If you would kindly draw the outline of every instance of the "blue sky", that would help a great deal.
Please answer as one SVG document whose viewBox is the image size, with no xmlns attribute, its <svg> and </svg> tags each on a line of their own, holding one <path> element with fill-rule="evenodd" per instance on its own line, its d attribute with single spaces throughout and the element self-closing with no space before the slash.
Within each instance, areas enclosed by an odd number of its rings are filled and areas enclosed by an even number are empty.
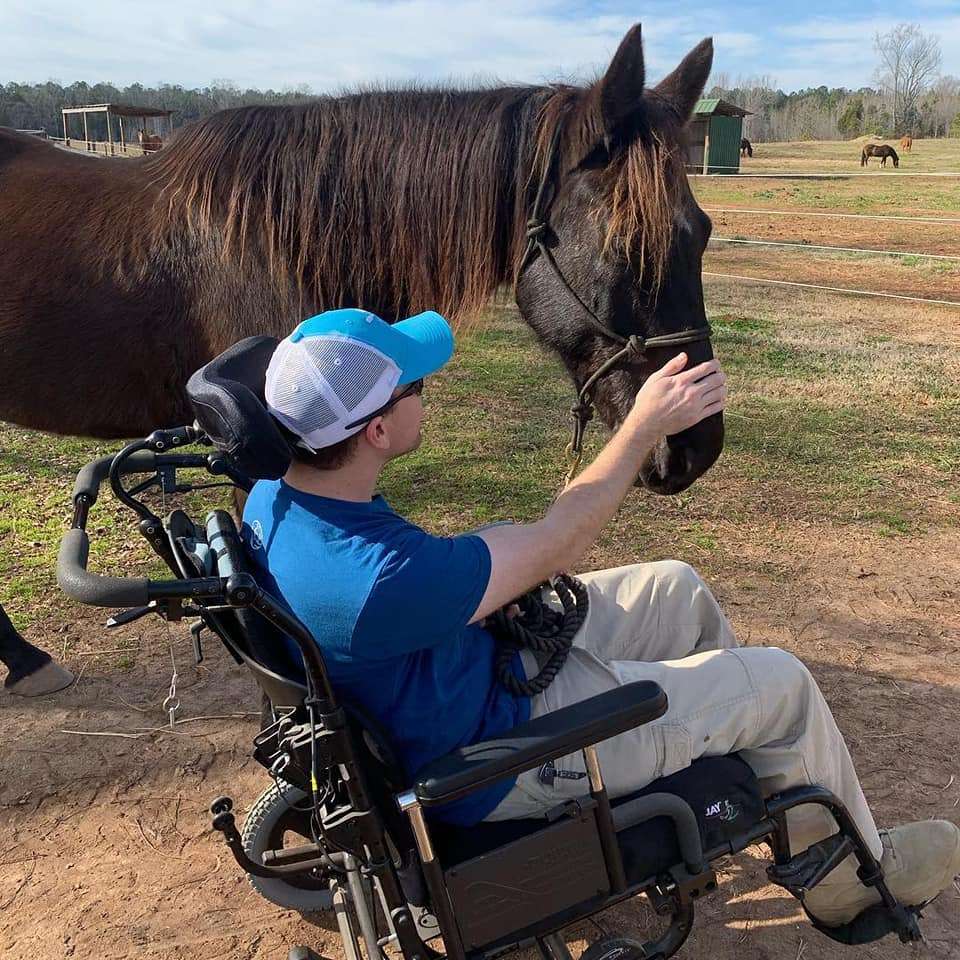
<svg viewBox="0 0 960 960">
<path fill-rule="evenodd" d="M 533 81 L 588 78 L 603 68 L 625 31 L 636 21 L 643 23 L 648 75 L 652 82 L 669 71 L 689 48 L 707 34 L 715 39 L 714 76 L 768 75 L 785 90 L 822 84 L 856 87 L 870 83 L 874 68 L 873 35 L 907 19 L 941 37 L 944 73 L 960 74 L 960 0 L 914 0 L 910 3 L 885 0 L 789 0 L 727 4 L 670 0 L 640 3 L 545 0 L 361 0 L 165 0 L 161 3 L 132 0 L 84 0 L 79 4 L 41 0 L 0 0 L 0 81 L 73 81 L 156 84 L 163 82 L 193 87 L 228 79 L 239 86 L 281 89 L 306 85 L 319 93 L 380 81 L 490 80 Z"/>
</svg>

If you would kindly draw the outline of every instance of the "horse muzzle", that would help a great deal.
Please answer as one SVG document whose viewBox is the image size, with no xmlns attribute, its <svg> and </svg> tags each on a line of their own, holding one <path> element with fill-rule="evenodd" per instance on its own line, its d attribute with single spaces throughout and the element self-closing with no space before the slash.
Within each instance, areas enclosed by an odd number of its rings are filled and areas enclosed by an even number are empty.
<svg viewBox="0 0 960 960">
<path fill-rule="evenodd" d="M 674 495 L 688 488 L 716 462 L 722 452 L 724 436 L 723 415 L 718 413 L 711 416 L 692 427 L 678 434 L 666 437 L 658 443 L 642 467 L 636 482 L 655 493 L 663 495 Z"/>
</svg>

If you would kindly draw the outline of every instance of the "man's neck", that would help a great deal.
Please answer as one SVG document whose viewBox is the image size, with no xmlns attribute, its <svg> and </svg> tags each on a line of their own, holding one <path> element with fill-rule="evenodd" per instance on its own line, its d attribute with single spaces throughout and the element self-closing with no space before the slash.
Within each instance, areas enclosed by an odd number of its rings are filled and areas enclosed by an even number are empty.
<svg viewBox="0 0 960 960">
<path fill-rule="evenodd" d="M 296 489 L 308 493 L 334 499 L 356 502 L 368 502 L 373 498 L 378 482 L 382 464 L 357 459 L 336 470 L 320 470 L 294 460 L 284 477 L 285 482 Z"/>
</svg>

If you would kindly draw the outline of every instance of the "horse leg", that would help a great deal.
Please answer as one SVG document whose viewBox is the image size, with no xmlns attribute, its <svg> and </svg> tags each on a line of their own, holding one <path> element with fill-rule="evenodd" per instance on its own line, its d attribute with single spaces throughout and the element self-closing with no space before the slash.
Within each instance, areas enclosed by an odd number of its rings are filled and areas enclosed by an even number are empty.
<svg viewBox="0 0 960 960">
<path fill-rule="evenodd" d="M 4 685 L 8 692 L 16 695 L 33 697 L 53 693 L 70 685 L 74 679 L 72 674 L 54 662 L 49 654 L 28 642 L 14 627 L 2 606 L 0 606 L 0 659 L 7 667 L 9 672 Z"/>
</svg>

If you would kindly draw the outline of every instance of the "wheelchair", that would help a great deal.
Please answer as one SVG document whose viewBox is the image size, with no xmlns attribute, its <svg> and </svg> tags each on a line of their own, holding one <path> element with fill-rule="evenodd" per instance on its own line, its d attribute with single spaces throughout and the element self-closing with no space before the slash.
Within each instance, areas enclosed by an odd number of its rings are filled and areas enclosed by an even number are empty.
<svg viewBox="0 0 960 960">
<path fill-rule="evenodd" d="M 761 841 L 773 852 L 768 877 L 800 899 L 851 853 L 858 860 L 860 881 L 875 888 L 881 901 L 841 928 L 815 926 L 841 944 L 861 944 L 895 933 L 904 943 L 921 939 L 918 909 L 898 903 L 885 884 L 882 870 L 841 802 L 822 786 L 801 786 L 764 798 L 751 768 L 737 755 L 703 759 L 626 797 L 609 798 L 595 744 L 662 716 L 667 697 L 654 682 L 636 682 L 523 724 L 495 739 L 463 746 L 409 777 L 395 758 L 388 734 L 357 704 L 343 701 L 329 681 L 321 649 L 301 622 L 256 580 L 232 515 L 215 509 L 199 524 L 179 508 L 160 519 L 139 496 L 154 487 L 171 496 L 216 484 L 184 481 L 183 470 L 198 470 L 247 492 L 256 479 L 282 477 L 290 460 L 290 439 L 267 413 L 263 397 L 264 372 L 277 340 L 260 336 L 241 341 L 192 375 L 186 388 L 197 420 L 192 425 L 158 431 L 82 468 L 75 482 L 73 524 L 63 537 L 58 559 L 58 583 L 69 596 L 88 605 L 125 608 L 111 620 L 122 624 L 152 612 L 168 620 L 193 619 L 195 655 L 202 659 L 201 632 L 209 631 L 252 673 L 264 695 L 265 713 L 252 753 L 273 779 L 238 830 L 228 796 L 213 800 L 212 824 L 257 889 L 272 901 L 304 913 L 333 910 L 348 960 L 380 960 L 389 946 L 409 960 L 484 960 L 536 943 L 544 960 L 571 960 L 560 931 L 625 899 L 644 894 L 666 928 L 654 941 L 605 936 L 587 949 L 586 960 L 651 960 L 675 955 L 693 928 L 696 902 L 718 890 L 714 862 Z M 446 824 L 435 814 L 444 805 L 499 780 L 539 767 L 574 751 L 584 752 L 590 793 L 560 805 L 539 819 L 487 822 L 465 829 Z M 167 579 L 104 576 L 88 571 L 87 517 L 107 479 L 115 495 L 139 517 L 139 531 L 173 574 Z M 803 804 L 821 804 L 837 823 L 834 836 L 791 856 L 786 830 L 786 811 Z M 293 640 L 301 658 L 290 657 L 282 635 Z M 297 947 L 290 957 L 316 957 L 307 947 Z"/>
</svg>

